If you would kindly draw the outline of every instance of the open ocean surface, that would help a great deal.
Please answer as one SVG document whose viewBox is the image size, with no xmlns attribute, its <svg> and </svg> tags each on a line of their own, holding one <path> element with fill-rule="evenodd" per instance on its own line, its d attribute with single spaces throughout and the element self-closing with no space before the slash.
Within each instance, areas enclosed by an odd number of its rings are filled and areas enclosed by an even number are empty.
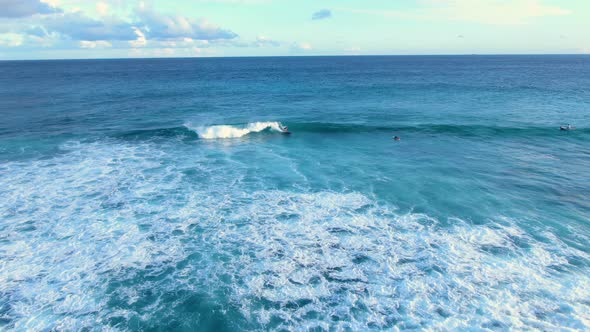
<svg viewBox="0 0 590 332">
<path fill-rule="evenodd" d="M 401 56 L 397 57 L 329 57 L 42 61 L 0 62 L 0 330 L 60 331 L 64 330 L 223 331 L 259 330 L 328 331 L 417 329 L 448 330 L 590 330 L 590 56 Z M 277 132 L 278 122 L 290 127 L 291 137 Z M 561 133 L 559 126 L 570 123 L 578 129 Z"/>
</svg>

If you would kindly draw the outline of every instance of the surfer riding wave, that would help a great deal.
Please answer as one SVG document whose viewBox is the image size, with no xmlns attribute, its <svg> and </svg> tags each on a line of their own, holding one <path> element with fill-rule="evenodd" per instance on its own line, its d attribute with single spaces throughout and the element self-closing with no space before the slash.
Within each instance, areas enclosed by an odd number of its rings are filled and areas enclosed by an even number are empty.
<svg viewBox="0 0 590 332">
<path fill-rule="evenodd" d="M 200 138 L 205 139 L 218 139 L 239 138 L 254 133 L 258 133 L 266 131 L 273 131 L 285 134 L 290 134 L 287 127 L 278 122 L 254 122 L 243 125 L 224 125 L 202 126 L 195 126 L 189 123 L 183 125 L 184 127 L 197 133 Z"/>
</svg>

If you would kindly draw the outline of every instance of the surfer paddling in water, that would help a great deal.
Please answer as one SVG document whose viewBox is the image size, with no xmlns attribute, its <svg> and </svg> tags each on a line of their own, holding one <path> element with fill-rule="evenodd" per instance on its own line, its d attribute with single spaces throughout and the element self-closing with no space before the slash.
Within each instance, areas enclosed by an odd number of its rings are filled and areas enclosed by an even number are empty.
<svg viewBox="0 0 590 332">
<path fill-rule="evenodd" d="M 568 126 L 562 126 L 561 125 L 560 130 L 564 131 L 568 131 L 575 130 L 576 128 L 572 126 L 571 125 L 571 124 L 566 125 Z"/>
</svg>

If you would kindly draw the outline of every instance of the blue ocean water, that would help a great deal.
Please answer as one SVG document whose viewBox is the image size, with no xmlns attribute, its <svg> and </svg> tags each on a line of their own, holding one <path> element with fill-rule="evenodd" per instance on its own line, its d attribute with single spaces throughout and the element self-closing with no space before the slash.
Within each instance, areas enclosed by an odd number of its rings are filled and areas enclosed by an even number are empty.
<svg viewBox="0 0 590 332">
<path fill-rule="evenodd" d="M 407 57 L 327 57 L 44 61 L 0 62 L 0 330 L 163 330 L 193 331 L 290 330 L 297 331 L 414 330 L 589 330 L 590 322 L 590 56 L 411 56 Z M 292 136 L 279 133 L 279 123 L 288 126 Z M 570 123 L 578 129 L 561 132 L 558 126 Z"/>
</svg>

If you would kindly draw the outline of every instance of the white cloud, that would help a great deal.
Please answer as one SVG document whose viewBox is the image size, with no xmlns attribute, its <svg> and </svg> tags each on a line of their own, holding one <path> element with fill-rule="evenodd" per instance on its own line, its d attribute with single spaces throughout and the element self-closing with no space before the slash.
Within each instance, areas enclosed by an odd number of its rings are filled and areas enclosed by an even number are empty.
<svg viewBox="0 0 590 332">
<path fill-rule="evenodd" d="M 133 48 L 143 47 L 147 45 L 147 41 L 145 36 L 143 32 L 139 29 L 135 27 L 133 27 L 134 32 L 137 36 L 137 39 L 130 41 L 129 42 L 130 46 L 135 47 Z"/>
<path fill-rule="evenodd" d="M 136 39 L 136 34 L 134 33 L 133 26 L 128 22 L 119 18 L 112 16 L 102 19 L 95 19 L 85 15 L 83 12 L 78 12 L 74 13 L 58 14 L 38 21 L 38 25 L 43 26 L 46 31 L 58 33 L 63 36 L 76 40 L 96 41 L 99 40 L 117 40 L 128 41 Z"/>
<path fill-rule="evenodd" d="M 180 15 L 172 15 L 159 13 L 154 11 L 142 3 L 136 12 L 145 35 L 150 39 L 158 39 L 160 40 L 190 38 L 198 40 L 232 39 L 237 37 L 237 34 L 229 30 L 223 29 L 203 19 L 196 19 L 187 17 Z"/>
<path fill-rule="evenodd" d="M 0 34 L 0 46 L 9 47 L 16 47 L 22 45 L 24 39 L 23 35 L 14 33 L 2 33 L 4 34 Z"/>
<path fill-rule="evenodd" d="M 33 0 L 27 0 L 28 7 L 13 8 L 9 13 L 0 9 L 0 16 L 5 15 L 22 15 L 0 20 L 0 33 L 13 33 L 25 35 L 34 35 L 40 37 L 51 35 L 65 42 L 72 41 L 76 43 L 80 41 L 100 41 L 107 40 L 111 42 L 121 41 L 132 47 L 144 47 L 151 41 L 179 41 L 192 47 L 192 40 L 229 40 L 238 37 L 235 33 L 221 28 L 203 19 L 196 19 L 178 15 L 168 15 L 155 12 L 149 7 L 138 8 L 134 18 L 111 15 L 110 5 L 116 0 L 105 0 L 94 4 L 99 17 L 90 16 L 81 11 L 72 12 L 70 7 L 66 12 L 56 6 L 54 14 L 21 16 L 35 8 Z M 3 41 L 3 45 L 14 45 L 16 41 Z M 17 0 L 0 0 L 0 8 L 3 2 L 12 2 Z M 93 44 L 84 43 L 84 46 Z M 43 6 L 49 6 L 43 2 Z M 262 43 L 271 41 L 259 41 Z"/>
<path fill-rule="evenodd" d="M 40 48 L 53 48 L 60 51 L 85 49 L 89 50 L 108 49 L 118 50 L 127 48 L 130 56 L 200 56 L 213 54 L 217 48 L 234 47 L 257 48 L 279 47 L 282 43 L 264 35 L 259 35 L 253 39 L 241 39 L 232 31 L 218 26 L 202 18 L 185 16 L 180 13 L 162 13 L 154 9 L 151 0 L 142 1 L 132 0 L 136 5 L 124 4 L 124 0 L 99 0 L 91 2 L 87 0 L 23 0 L 27 5 L 27 13 L 32 11 L 32 15 L 24 16 L 24 10 L 10 12 L 14 17 L 0 20 L 0 35 L 0 48 L 18 49 L 22 52 L 33 51 Z M 302 43 L 296 47 L 302 51 L 311 50 L 309 43 Z M 21 0 L 0 0 L 0 13 L 4 2 L 19 2 Z M 49 6 L 52 12 L 40 15 L 39 10 L 48 10 Z M 261 3 L 257 1 L 238 1 L 242 3 Z M 132 11 L 125 15 L 125 8 Z"/>
<path fill-rule="evenodd" d="M 107 41 L 102 40 L 98 41 L 80 41 L 79 44 L 80 48 L 90 49 L 99 48 L 103 48 L 112 47 L 112 44 Z"/>
</svg>

